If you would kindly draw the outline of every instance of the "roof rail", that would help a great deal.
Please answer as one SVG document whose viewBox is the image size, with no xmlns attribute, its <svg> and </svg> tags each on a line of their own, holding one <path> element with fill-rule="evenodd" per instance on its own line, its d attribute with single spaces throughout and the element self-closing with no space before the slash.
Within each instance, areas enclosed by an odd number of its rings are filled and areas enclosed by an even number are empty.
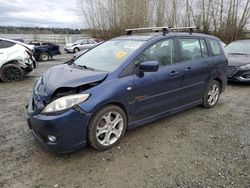
<svg viewBox="0 0 250 188">
<path fill-rule="evenodd" d="M 135 31 L 139 31 L 150 30 L 158 32 L 161 31 L 163 32 L 163 35 L 167 35 L 165 34 L 169 33 L 169 32 L 168 28 L 170 28 L 166 26 L 164 27 L 155 27 L 141 28 L 137 28 L 125 29 L 126 33 L 126 35 L 132 35 L 132 32 Z"/>
<path fill-rule="evenodd" d="M 192 34 L 194 30 L 200 29 L 199 28 L 195 26 L 187 27 L 171 27 L 165 26 L 163 27 L 155 27 L 141 28 L 137 28 L 125 29 L 126 33 L 126 35 L 132 35 L 133 30 L 134 31 L 138 31 L 151 30 L 157 32 L 162 31 L 164 36 L 165 35 L 168 33 L 169 33 L 170 30 L 188 30 L 190 34 Z"/>
<path fill-rule="evenodd" d="M 171 27 L 167 29 L 172 30 L 188 30 L 190 34 L 192 34 L 194 30 L 198 30 L 199 28 L 195 26 L 191 26 L 189 27 Z"/>
</svg>

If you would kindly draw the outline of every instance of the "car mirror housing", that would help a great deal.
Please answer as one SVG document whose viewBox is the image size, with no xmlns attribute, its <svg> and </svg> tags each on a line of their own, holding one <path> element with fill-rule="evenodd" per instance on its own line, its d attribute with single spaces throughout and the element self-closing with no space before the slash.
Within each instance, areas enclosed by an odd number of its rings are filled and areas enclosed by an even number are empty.
<svg viewBox="0 0 250 188">
<path fill-rule="evenodd" d="M 144 62 L 140 63 L 139 68 L 140 71 L 145 72 L 157 72 L 159 69 L 159 62 L 157 61 L 146 61 L 148 62 Z"/>
</svg>

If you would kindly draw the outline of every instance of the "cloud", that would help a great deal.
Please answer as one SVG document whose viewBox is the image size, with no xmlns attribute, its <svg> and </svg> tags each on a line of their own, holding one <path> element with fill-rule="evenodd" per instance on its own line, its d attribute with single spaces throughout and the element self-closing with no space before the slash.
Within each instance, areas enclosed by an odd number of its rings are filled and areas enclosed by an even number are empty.
<svg viewBox="0 0 250 188">
<path fill-rule="evenodd" d="M 83 25 L 80 19 L 77 15 L 77 9 L 75 1 L 69 0 L 71 1 L 63 0 L 35 0 L 37 1 L 31 0 L 11 0 L 13 1 L 5 0 L 0 0 L 1 7 L 0 8 L 0 26 L 27 26 L 50 27 L 62 27 L 81 28 Z"/>
</svg>

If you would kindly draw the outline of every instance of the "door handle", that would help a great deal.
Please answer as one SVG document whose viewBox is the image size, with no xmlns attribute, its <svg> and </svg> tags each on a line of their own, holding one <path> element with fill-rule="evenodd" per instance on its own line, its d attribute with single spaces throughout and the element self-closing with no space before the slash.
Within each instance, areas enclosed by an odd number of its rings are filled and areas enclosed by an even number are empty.
<svg viewBox="0 0 250 188">
<path fill-rule="evenodd" d="M 173 77 L 179 74 L 177 71 L 172 71 L 170 74 L 171 77 Z"/>
<path fill-rule="evenodd" d="M 186 72 L 192 71 L 192 69 L 193 68 L 189 67 L 185 69 L 185 73 Z"/>
</svg>

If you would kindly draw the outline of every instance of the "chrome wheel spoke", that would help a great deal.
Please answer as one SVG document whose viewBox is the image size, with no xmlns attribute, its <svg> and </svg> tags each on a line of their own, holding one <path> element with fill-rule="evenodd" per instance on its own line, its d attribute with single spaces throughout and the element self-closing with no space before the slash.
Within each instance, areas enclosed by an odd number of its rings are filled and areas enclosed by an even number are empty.
<svg viewBox="0 0 250 188">
<path fill-rule="evenodd" d="M 111 112 L 110 112 L 104 116 L 103 119 L 105 119 L 106 123 L 109 124 L 111 123 Z"/>
<path fill-rule="evenodd" d="M 213 97 L 211 95 L 208 100 L 209 104 L 211 104 L 213 99 Z"/>
<path fill-rule="evenodd" d="M 112 122 L 112 128 L 115 128 L 117 124 L 123 121 L 122 116 L 121 118 L 120 114 L 117 114 L 115 118 Z"/>
<path fill-rule="evenodd" d="M 115 138 L 119 138 L 122 131 L 118 129 L 115 129 L 111 132 L 117 137 Z"/>
<path fill-rule="evenodd" d="M 103 134 L 108 132 L 107 126 L 101 128 L 97 128 L 97 135 L 96 133 L 97 137 L 98 137 Z"/>
<path fill-rule="evenodd" d="M 110 138 L 111 134 L 112 133 L 108 132 L 104 134 L 106 135 L 105 136 L 103 140 L 103 144 L 105 145 L 109 145 L 110 143 Z"/>
</svg>

